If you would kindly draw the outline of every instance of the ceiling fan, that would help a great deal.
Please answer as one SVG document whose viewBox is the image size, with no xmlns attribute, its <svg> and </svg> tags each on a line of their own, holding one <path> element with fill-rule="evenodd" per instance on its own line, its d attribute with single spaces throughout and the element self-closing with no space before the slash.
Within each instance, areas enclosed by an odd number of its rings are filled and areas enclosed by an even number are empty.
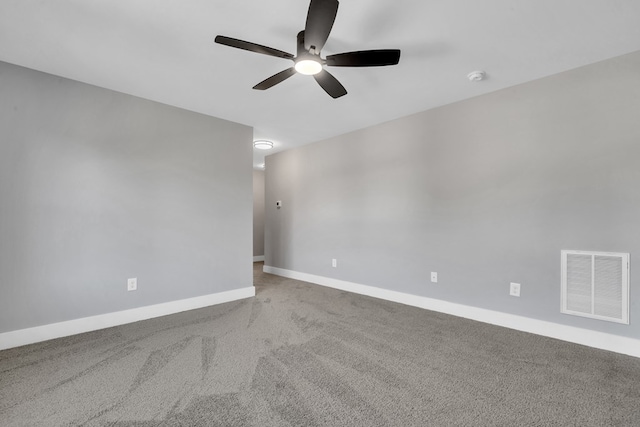
<svg viewBox="0 0 640 427">
<path fill-rule="evenodd" d="M 338 0 L 311 0 L 307 16 L 305 29 L 297 34 L 297 55 L 250 42 L 219 35 L 215 38 L 215 42 L 221 44 L 236 48 L 276 57 L 292 60 L 295 65 L 276 74 L 255 85 L 252 89 L 265 90 L 293 76 L 296 72 L 307 75 L 312 75 L 321 87 L 333 98 L 339 98 L 348 92 L 335 77 L 323 68 L 323 66 L 364 67 L 394 65 L 398 64 L 400 56 L 400 50 L 394 49 L 370 50 L 350 52 L 330 55 L 323 59 L 320 55 L 321 51 L 327 40 L 335 20 L 339 4 Z"/>
</svg>

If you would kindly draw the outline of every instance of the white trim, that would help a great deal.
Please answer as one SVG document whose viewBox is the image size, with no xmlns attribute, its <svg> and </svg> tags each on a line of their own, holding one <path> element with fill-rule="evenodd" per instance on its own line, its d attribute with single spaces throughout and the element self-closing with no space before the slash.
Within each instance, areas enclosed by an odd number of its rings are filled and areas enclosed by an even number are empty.
<svg viewBox="0 0 640 427">
<path fill-rule="evenodd" d="M 92 331 L 153 318 L 238 300 L 255 296 L 255 288 L 253 286 L 197 297 L 180 300 L 99 315 L 35 327 L 8 332 L 0 333 L 0 350 L 48 340 Z"/>
<path fill-rule="evenodd" d="M 265 259 L 264 255 L 260 255 L 262 256 L 254 256 L 253 258 L 253 262 L 257 262 L 264 261 Z"/>
<path fill-rule="evenodd" d="M 263 267 L 264 272 L 355 293 L 456 316 L 552 338 L 640 358 L 640 340 L 541 320 L 439 300 L 335 279 L 268 266 Z"/>
</svg>

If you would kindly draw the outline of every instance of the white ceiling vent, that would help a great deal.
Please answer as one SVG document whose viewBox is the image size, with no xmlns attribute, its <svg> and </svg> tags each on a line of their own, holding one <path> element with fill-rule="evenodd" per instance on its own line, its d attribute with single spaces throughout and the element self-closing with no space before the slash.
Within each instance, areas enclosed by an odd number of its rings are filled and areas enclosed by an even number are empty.
<svg viewBox="0 0 640 427">
<path fill-rule="evenodd" d="M 581 316 L 620 323 L 629 324 L 629 253 L 592 252 L 562 250 L 561 254 L 562 262 L 562 282 L 561 313 Z"/>
</svg>

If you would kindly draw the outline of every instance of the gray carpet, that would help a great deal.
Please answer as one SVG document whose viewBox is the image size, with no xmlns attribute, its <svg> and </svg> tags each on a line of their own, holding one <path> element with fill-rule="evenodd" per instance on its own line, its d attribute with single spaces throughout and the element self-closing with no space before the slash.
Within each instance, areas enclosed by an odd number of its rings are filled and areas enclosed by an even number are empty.
<svg viewBox="0 0 640 427">
<path fill-rule="evenodd" d="M 0 426 L 11 426 L 481 426 L 640 426 L 640 359 L 607 352 L 265 274 L 257 262 L 255 272 L 257 297 L 0 352 Z"/>
</svg>

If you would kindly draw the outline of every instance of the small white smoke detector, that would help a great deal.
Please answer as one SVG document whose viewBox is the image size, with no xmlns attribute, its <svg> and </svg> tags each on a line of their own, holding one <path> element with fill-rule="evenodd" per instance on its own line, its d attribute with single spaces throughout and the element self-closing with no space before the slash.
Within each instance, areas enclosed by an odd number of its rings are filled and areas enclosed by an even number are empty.
<svg viewBox="0 0 640 427">
<path fill-rule="evenodd" d="M 486 77 L 486 73 L 483 71 L 474 71 L 470 73 L 467 76 L 470 81 L 475 82 L 484 80 Z"/>
</svg>

